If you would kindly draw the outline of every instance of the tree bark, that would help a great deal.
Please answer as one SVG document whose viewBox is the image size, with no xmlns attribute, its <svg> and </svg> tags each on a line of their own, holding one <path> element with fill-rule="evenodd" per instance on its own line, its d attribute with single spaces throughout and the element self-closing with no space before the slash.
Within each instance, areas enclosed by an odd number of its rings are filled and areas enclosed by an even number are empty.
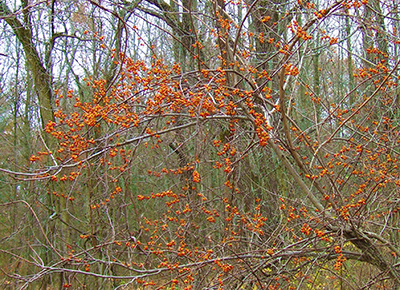
<svg viewBox="0 0 400 290">
<path fill-rule="evenodd" d="M 30 29 L 25 27 L 18 19 L 15 14 L 11 13 L 8 7 L 4 1 L 0 1 L 0 15 L 12 29 L 18 39 L 22 45 L 25 53 L 25 56 L 28 67 L 33 76 L 35 89 L 38 97 L 40 114 L 43 129 L 49 121 L 54 121 L 54 116 L 51 103 L 52 103 L 52 91 L 51 78 L 48 72 L 42 62 L 37 51 L 34 46 Z"/>
</svg>

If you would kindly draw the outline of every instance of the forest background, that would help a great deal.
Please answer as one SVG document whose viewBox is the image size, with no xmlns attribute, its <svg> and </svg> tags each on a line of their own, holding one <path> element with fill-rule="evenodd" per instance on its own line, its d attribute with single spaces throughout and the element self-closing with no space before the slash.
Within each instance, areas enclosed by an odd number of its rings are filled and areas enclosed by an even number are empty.
<svg viewBox="0 0 400 290">
<path fill-rule="evenodd" d="M 399 0 L 225 0 L 78 0 L 16 1 L 0 0 L 0 128 L 0 284 L 3 289 L 398 289 L 400 285 L 400 212 L 399 43 Z"/>
</svg>

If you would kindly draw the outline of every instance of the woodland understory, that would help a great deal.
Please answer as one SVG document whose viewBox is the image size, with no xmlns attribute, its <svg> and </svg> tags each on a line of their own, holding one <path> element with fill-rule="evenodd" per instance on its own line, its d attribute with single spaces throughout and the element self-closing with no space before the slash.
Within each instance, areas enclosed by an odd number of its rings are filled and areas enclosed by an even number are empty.
<svg viewBox="0 0 400 290">
<path fill-rule="evenodd" d="M 0 0 L 0 289 L 194 289 L 400 289 L 400 34 L 400 0 L 127 0 L 71 0 L 23 1 Z"/>
</svg>

